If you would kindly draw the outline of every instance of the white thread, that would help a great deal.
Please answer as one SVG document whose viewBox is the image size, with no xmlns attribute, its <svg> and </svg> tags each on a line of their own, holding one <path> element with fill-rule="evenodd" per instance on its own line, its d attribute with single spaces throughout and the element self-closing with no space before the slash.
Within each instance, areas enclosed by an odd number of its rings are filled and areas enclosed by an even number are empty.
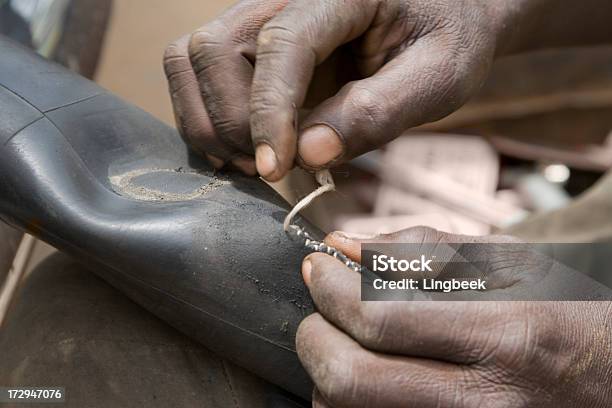
<svg viewBox="0 0 612 408">
<path fill-rule="evenodd" d="M 285 233 L 289 231 L 293 218 L 302 210 L 310 205 L 314 200 L 327 192 L 335 190 L 335 184 L 329 170 L 323 170 L 316 172 L 315 177 L 319 185 L 321 186 L 298 202 L 288 215 L 285 218 L 283 226 Z"/>
</svg>

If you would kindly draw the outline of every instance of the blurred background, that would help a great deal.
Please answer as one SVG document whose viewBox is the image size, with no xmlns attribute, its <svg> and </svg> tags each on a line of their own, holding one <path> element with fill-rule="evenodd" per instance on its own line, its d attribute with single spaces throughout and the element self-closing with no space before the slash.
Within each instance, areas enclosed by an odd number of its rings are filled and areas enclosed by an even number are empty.
<svg viewBox="0 0 612 408">
<path fill-rule="evenodd" d="M 232 4 L 232 0 L 218 0 L 212 1 L 190 0 L 165 1 L 161 0 L 0 0 L 0 34 L 7 35 L 35 49 L 44 56 L 51 58 L 95 81 L 111 91 L 174 126 L 173 114 L 162 65 L 162 56 L 166 46 L 171 42 L 197 28 Z M 9 226 L 0 226 L 0 238 L 8 242 L 5 255 L 0 253 L 0 268 L 4 259 L 7 266 L 0 271 L 0 278 L 7 271 L 21 236 L 15 232 L 9 233 Z M 28 272 L 55 250 L 42 242 L 36 241 L 27 266 Z"/>
<path fill-rule="evenodd" d="M 427 225 L 450 232 L 480 235 L 504 230 L 532 240 L 563 240 L 586 242 L 612 234 L 612 227 L 601 217 L 586 217 L 592 221 L 578 221 L 596 208 L 605 209 L 608 190 L 605 178 L 597 189 L 574 200 L 597 182 L 612 164 L 612 144 L 609 138 L 612 127 L 612 47 L 550 50 L 503 59 L 498 62 L 490 79 L 480 94 L 459 111 L 442 121 L 413 130 L 381 150 L 364 156 L 333 171 L 339 190 L 315 204 L 306 215 L 324 230 L 338 229 L 361 233 L 389 232 L 416 225 Z M 146 0 L 0 0 L 0 31 L 84 75 L 171 125 L 173 116 L 161 62 L 163 51 L 170 42 L 192 31 L 213 18 L 234 2 L 230 0 Z M 313 189 L 313 176 L 295 170 L 287 179 L 274 187 L 293 203 Z M 36 242 L 34 260 L 52 250 Z"/>
<path fill-rule="evenodd" d="M 605 174 L 612 164 L 612 47 L 544 51 L 501 59 L 482 91 L 459 111 L 441 121 L 412 130 L 379 151 L 372 152 L 332 171 L 338 191 L 323 196 L 304 215 L 325 231 L 337 229 L 364 234 L 386 233 L 421 224 L 454 233 L 475 235 L 509 233 L 531 242 L 612 242 L 612 178 Z M 97 377 L 111 385 L 116 396 L 136 390 L 148 399 L 150 389 L 157 401 L 147 400 L 147 406 L 168 406 L 161 397 L 180 395 L 194 399 L 184 406 L 227 406 L 207 400 L 247 401 L 244 406 L 255 406 L 252 391 L 268 387 L 259 380 L 192 343 L 107 287 L 88 274 L 77 278 L 74 270 L 48 257 L 55 249 L 0 222 L 0 286 L 0 326 L 20 282 L 36 289 L 21 297 L 22 315 L 12 315 L 26 323 L 18 330 L 16 354 L 35 355 L 56 331 L 60 333 L 59 352 L 49 355 L 56 376 L 69 378 L 75 400 L 90 401 L 91 395 L 103 395 Z M 234 0 L 0 0 L 0 35 L 6 35 L 92 80 L 172 126 L 173 115 L 162 66 L 162 54 L 169 43 L 201 26 L 231 5 Z M 296 169 L 287 178 L 273 186 L 292 204 L 316 188 L 313 176 Z M 608 276 L 609 251 L 607 245 L 580 269 L 612 288 L 612 276 Z M 11 373 L 17 380 L 45 370 L 45 356 L 30 359 L 31 372 L 20 365 Z M 54 319 L 41 319 L 42 311 L 52 316 L 67 316 L 56 329 Z M 30 338 L 30 349 L 21 351 L 21 340 Z M 108 331 L 97 331 L 100 321 L 107 322 Z M 105 394 L 96 406 L 107 406 Z M 37 265 L 40 271 L 24 279 Z M 83 355 L 71 354 L 73 350 L 87 350 Z M 92 378 L 82 373 L 96 373 Z"/>
</svg>

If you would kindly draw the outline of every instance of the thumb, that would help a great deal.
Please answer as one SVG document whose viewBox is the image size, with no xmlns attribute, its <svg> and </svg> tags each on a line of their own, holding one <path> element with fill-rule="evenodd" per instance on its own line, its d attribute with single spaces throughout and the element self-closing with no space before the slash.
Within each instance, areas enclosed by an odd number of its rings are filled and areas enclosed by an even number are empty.
<svg viewBox="0 0 612 408">
<path fill-rule="evenodd" d="M 338 249 L 354 261 L 361 262 L 361 245 L 368 243 L 425 243 L 448 242 L 463 242 L 474 238 L 470 237 L 445 233 L 425 226 L 409 228 L 389 234 L 373 236 L 357 235 L 339 231 L 333 232 L 327 235 L 324 241 L 328 245 Z"/>
<path fill-rule="evenodd" d="M 480 74 L 482 70 L 472 66 L 472 62 L 463 57 L 451 58 L 448 53 L 432 40 L 422 39 L 383 66 L 375 75 L 362 80 L 348 83 L 335 95 L 316 107 L 304 121 L 298 143 L 298 164 L 309 170 L 331 167 L 378 148 L 396 138 L 409 128 L 442 118 L 462 105 L 481 82 Z"/>
<path fill-rule="evenodd" d="M 338 249 L 354 261 L 361 263 L 361 248 L 362 244 L 392 243 L 409 244 L 467 244 L 490 243 L 504 244 L 519 243 L 520 241 L 513 237 L 504 235 L 474 236 L 448 233 L 424 226 L 419 226 L 401 230 L 393 233 L 373 236 L 369 236 L 361 234 L 354 234 L 338 231 L 333 232 L 327 235 L 324 240 L 326 244 Z"/>
</svg>

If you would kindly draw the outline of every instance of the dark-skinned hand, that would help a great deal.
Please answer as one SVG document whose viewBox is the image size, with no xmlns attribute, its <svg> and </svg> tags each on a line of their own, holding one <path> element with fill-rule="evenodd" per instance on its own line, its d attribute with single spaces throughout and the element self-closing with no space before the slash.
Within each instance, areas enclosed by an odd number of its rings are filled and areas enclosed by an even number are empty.
<svg viewBox="0 0 612 408">
<path fill-rule="evenodd" d="M 477 91 L 486 78 L 495 57 L 542 47 L 601 43 L 612 39 L 609 23 L 612 12 L 612 3 L 606 0 L 583 0 L 577 3 L 549 0 L 242 0 L 216 19 L 170 45 L 165 54 L 164 63 L 178 127 L 183 137 L 198 151 L 205 154 L 216 168 L 229 164 L 253 176 L 257 172 L 269 181 L 278 181 L 296 163 L 309 170 L 334 166 L 383 145 L 413 126 L 437 120 L 454 111 Z"/>
<path fill-rule="evenodd" d="M 404 407 L 408 408 L 547 407 L 612 407 L 612 302 L 594 301 L 491 302 L 479 301 L 452 302 L 426 301 L 362 302 L 360 296 L 361 276 L 330 256 L 316 253 L 306 257 L 303 266 L 303 275 L 318 311 L 301 322 L 297 335 L 297 349 L 300 359 L 316 385 L 312 404 L 317 407 Z M 499 290 L 532 292 L 551 289 L 538 283 L 564 272 L 543 254 L 517 253 L 511 250 L 513 239 L 506 237 L 489 237 L 477 238 L 446 234 L 427 228 L 413 228 L 392 235 L 377 237 L 366 242 L 434 243 L 455 242 L 495 242 L 503 244 L 482 246 L 487 253 L 490 283 Z M 576 298 L 587 299 L 609 298 L 610 290 L 583 276 L 572 280 Z M 355 260 L 360 261 L 360 242 L 338 233 L 327 236 L 327 243 L 341 249 Z M 565 291 L 562 285 L 553 285 L 555 290 Z"/>
<path fill-rule="evenodd" d="M 230 163 L 249 174 L 255 174 L 254 148 L 257 154 L 256 167 L 260 175 L 270 181 L 276 181 L 286 174 L 296 160 L 310 170 L 340 163 L 388 142 L 410 127 L 441 118 L 461 106 L 481 85 L 486 77 L 496 52 L 506 12 L 491 1 L 367 0 L 243 0 L 215 20 L 176 42 L 167 49 L 164 62 L 177 122 L 182 135 L 217 167 Z M 300 131 L 296 127 L 298 111 L 306 107 L 313 110 L 300 118 Z"/>
</svg>

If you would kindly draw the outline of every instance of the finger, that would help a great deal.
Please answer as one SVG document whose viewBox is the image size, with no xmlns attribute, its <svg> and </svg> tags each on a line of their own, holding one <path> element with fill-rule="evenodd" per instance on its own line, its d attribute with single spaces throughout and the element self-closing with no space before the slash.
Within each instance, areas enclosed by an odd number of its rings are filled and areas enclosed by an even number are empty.
<svg viewBox="0 0 612 408">
<path fill-rule="evenodd" d="M 425 38 L 418 40 L 405 51 L 390 61 L 371 77 L 345 85 L 338 94 L 323 102 L 305 120 L 298 147 L 299 164 L 308 169 L 317 169 L 336 165 L 384 145 L 412 127 L 439 119 L 457 109 L 480 84 L 480 72 L 462 61 L 465 57 L 452 56 L 440 45 L 443 41 Z M 324 153 L 318 146 L 329 146 Z"/>
<path fill-rule="evenodd" d="M 517 239 L 513 237 L 501 235 L 481 236 L 474 236 L 448 233 L 428 227 L 420 226 L 409 228 L 388 234 L 372 236 L 357 235 L 339 231 L 332 232 L 326 236 L 324 241 L 328 245 L 340 250 L 356 262 L 362 262 L 361 255 L 361 248 L 362 244 L 373 243 L 391 243 L 414 244 L 437 243 L 443 244 L 484 243 L 516 243 Z"/>
<path fill-rule="evenodd" d="M 198 82 L 189 58 L 188 51 L 189 36 L 185 36 L 167 47 L 164 56 L 164 68 L 169 84 L 169 88 L 176 121 L 181 135 L 196 151 L 206 155 L 215 168 L 220 168 L 236 154 L 235 150 L 227 146 L 216 138 L 214 129 L 202 100 Z"/>
<path fill-rule="evenodd" d="M 294 164 L 297 145 L 296 115 L 298 109 L 302 107 L 315 66 L 325 60 L 335 48 L 357 37 L 365 31 L 375 15 L 377 8 L 374 2 L 363 0 L 354 0 L 348 8 L 344 2 L 317 0 L 292 2 L 280 13 L 264 26 L 258 37 L 257 58 L 251 93 L 251 129 L 253 142 L 256 147 L 257 166 L 260 174 L 269 181 L 278 181 Z"/>
<path fill-rule="evenodd" d="M 372 243 L 436 243 L 440 242 L 447 243 L 454 243 L 477 242 L 482 238 L 455 234 L 450 234 L 427 227 L 414 227 L 392 233 L 373 236 L 360 236 L 338 231 L 333 232 L 327 235 L 324 240 L 327 245 L 337 248 L 356 262 L 362 262 L 361 255 L 361 244 Z"/>
<path fill-rule="evenodd" d="M 249 112 L 249 104 L 250 90 L 253 73 L 253 65 L 250 59 L 254 57 L 256 36 L 262 26 L 285 5 L 287 0 L 262 2 L 258 0 L 241 1 L 214 21 L 200 28 L 192 34 L 189 46 L 189 53 L 200 87 L 201 97 L 204 101 L 218 137 L 227 144 L 246 154 L 254 154 L 250 135 Z"/>
<path fill-rule="evenodd" d="M 324 400 L 332 406 L 345 407 L 417 407 L 422 408 L 446 406 L 462 407 L 466 399 L 458 400 L 457 395 L 466 397 L 471 391 L 465 381 L 464 371 L 456 365 L 435 361 L 379 354 L 365 349 L 324 319 L 320 314 L 313 314 L 305 319 L 299 326 L 296 341 L 298 355 L 303 365 L 312 378 Z"/>
<path fill-rule="evenodd" d="M 312 254 L 304 261 L 303 272 L 307 286 L 318 311 L 329 321 L 344 331 L 365 348 L 375 351 L 403 355 L 432 358 L 457 363 L 472 363 L 478 361 L 487 350 L 491 335 L 499 329 L 498 324 L 504 305 L 494 304 L 485 308 L 482 303 L 476 302 L 411 301 L 367 302 L 361 301 L 361 279 L 359 274 L 346 267 L 334 258 L 323 254 Z M 475 329 L 473 316 L 479 316 L 479 326 Z"/>
</svg>

